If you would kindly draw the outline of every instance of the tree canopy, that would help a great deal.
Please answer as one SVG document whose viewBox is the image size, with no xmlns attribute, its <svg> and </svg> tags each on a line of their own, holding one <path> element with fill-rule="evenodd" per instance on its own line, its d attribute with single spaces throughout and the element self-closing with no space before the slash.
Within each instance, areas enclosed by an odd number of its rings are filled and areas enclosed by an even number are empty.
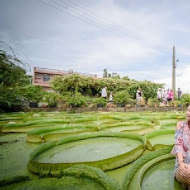
<svg viewBox="0 0 190 190">
<path fill-rule="evenodd" d="M 2 110 L 8 111 L 17 107 L 21 105 L 22 99 L 23 99 L 24 87 L 29 84 L 29 78 L 26 74 L 26 72 L 24 68 L 22 68 L 22 63 L 20 60 L 13 56 L 6 54 L 6 52 L 2 50 L 0 50 L 0 106 Z"/>
</svg>

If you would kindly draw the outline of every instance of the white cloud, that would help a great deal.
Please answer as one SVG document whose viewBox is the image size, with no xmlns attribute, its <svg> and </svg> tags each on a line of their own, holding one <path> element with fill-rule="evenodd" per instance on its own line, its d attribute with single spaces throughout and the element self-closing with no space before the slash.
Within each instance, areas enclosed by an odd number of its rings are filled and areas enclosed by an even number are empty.
<svg viewBox="0 0 190 190">
<path fill-rule="evenodd" d="M 177 89 L 178 88 L 182 88 L 180 89 L 184 92 L 182 93 L 190 93 L 190 76 L 189 78 L 190 74 L 190 65 L 185 67 L 184 67 L 183 71 L 180 72 L 182 72 L 180 76 L 181 77 L 176 77 L 176 91 Z M 166 84 L 165 88 L 172 88 L 172 76 L 167 77 L 162 79 L 156 80 L 153 82 L 164 83 Z"/>
<path fill-rule="evenodd" d="M 78 5 L 74 8 L 64 9 L 67 13 L 63 12 L 41 3 L 37 0 L 30 2 L 23 0 L 18 0 L 12 4 L 8 1 L 5 1 L 0 8 L 0 21 L 2 24 L 0 30 L 0 40 L 8 42 L 12 47 L 16 42 L 16 48 L 23 52 L 31 61 L 31 66 L 35 66 L 67 70 L 72 69 L 75 71 L 89 73 L 96 73 L 100 76 L 102 76 L 103 69 L 107 68 L 109 72 L 116 72 L 122 76 L 126 76 L 138 80 L 145 80 L 160 81 L 166 83 L 171 86 L 170 82 L 172 57 L 172 46 L 176 45 L 176 59 L 180 60 L 177 67 L 177 84 L 188 90 L 188 85 L 189 81 L 188 76 L 184 68 L 188 70 L 188 66 L 190 58 L 190 40 L 188 35 L 190 30 L 189 22 L 190 18 L 189 13 L 190 2 L 187 1 L 182 3 L 175 0 L 163 1 L 123 1 L 107 0 L 87 1 L 81 0 L 77 1 L 71 0 L 82 7 L 83 13 L 75 11 L 75 8 L 80 9 Z M 57 3 L 68 4 L 69 0 L 56 0 Z M 68 13 L 73 13 L 76 17 L 72 16 Z M 24 10 L 24 18 L 21 10 Z M 46 2 L 53 2 L 49 0 Z"/>
</svg>

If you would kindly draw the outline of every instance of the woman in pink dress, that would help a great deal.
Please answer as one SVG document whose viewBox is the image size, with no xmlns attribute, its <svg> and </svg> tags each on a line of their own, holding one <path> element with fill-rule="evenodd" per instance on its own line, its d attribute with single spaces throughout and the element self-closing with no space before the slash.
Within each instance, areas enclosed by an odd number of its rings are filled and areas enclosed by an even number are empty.
<svg viewBox="0 0 190 190">
<path fill-rule="evenodd" d="M 188 188 L 188 190 L 190 190 L 190 105 L 187 109 L 186 116 L 186 121 L 182 121 L 177 123 L 175 135 L 175 144 L 171 154 L 176 154 L 175 172 L 175 176 L 178 181 L 182 183 L 184 187 Z"/>
</svg>

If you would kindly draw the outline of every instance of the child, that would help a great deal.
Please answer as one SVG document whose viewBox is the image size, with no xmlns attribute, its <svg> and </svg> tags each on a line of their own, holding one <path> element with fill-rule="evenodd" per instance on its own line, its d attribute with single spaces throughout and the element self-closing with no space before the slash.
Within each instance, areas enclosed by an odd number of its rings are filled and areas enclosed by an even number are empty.
<svg viewBox="0 0 190 190">
<path fill-rule="evenodd" d="M 112 102 L 113 100 L 113 96 L 111 91 L 109 97 L 109 102 Z"/>
</svg>

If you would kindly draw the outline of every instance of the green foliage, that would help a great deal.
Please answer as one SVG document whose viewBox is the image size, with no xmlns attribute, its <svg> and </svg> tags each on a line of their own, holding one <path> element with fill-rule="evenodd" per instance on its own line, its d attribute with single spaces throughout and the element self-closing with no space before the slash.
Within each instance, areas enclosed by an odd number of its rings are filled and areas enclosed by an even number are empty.
<svg viewBox="0 0 190 190">
<path fill-rule="evenodd" d="M 101 91 L 103 87 L 107 86 L 107 91 L 110 92 L 112 91 L 114 93 L 125 90 L 126 91 L 130 94 L 131 98 L 135 99 L 136 97 L 136 92 L 139 87 L 143 90 L 143 94 L 146 100 L 150 97 L 155 97 L 157 88 L 162 86 L 162 84 L 158 84 L 148 81 L 139 82 L 134 80 L 128 80 L 116 78 L 95 78 L 83 76 L 75 75 L 70 75 L 66 76 L 61 76 L 54 78 L 54 79 L 51 83 L 52 88 L 57 92 L 63 94 L 67 92 L 78 92 L 82 94 L 83 95 L 96 96 L 101 94 Z"/>
<path fill-rule="evenodd" d="M 43 102 L 49 103 L 48 104 L 48 106 L 51 107 L 55 107 L 56 106 L 58 101 L 64 101 L 65 99 L 62 95 L 54 92 L 45 92 L 43 98 Z"/>
<path fill-rule="evenodd" d="M 125 76 L 121 79 L 125 80 L 129 80 L 131 79 L 127 76 Z"/>
<path fill-rule="evenodd" d="M 98 98 L 94 98 L 93 101 L 94 104 L 99 105 L 105 106 L 107 104 L 107 100 L 104 98 L 100 97 Z"/>
<path fill-rule="evenodd" d="M 0 107 L 5 111 L 12 111 L 16 109 L 20 109 L 22 104 L 22 100 L 24 96 L 24 86 L 28 84 L 29 84 L 29 78 L 26 74 L 26 71 L 21 67 L 23 66 L 22 62 L 15 57 L 13 56 L 8 55 L 2 50 L 0 50 Z"/>
<path fill-rule="evenodd" d="M 181 101 L 183 106 L 187 106 L 190 105 L 190 94 L 186 94 L 188 93 L 184 94 L 183 94 L 181 98 Z"/>
<path fill-rule="evenodd" d="M 129 93 L 134 100 L 136 97 L 136 93 L 139 88 L 141 88 L 143 93 L 143 96 L 145 99 L 146 100 L 151 97 L 152 98 L 156 97 L 157 89 L 162 87 L 163 85 L 164 84 L 159 84 L 148 81 L 143 81 L 139 82 L 137 81 L 135 82 L 134 80 L 134 85 L 131 85 L 129 88 Z"/>
<path fill-rule="evenodd" d="M 60 93 L 71 92 L 75 93 L 78 92 L 84 94 L 84 95 L 87 94 L 91 95 L 92 94 L 91 89 L 91 85 L 93 81 L 93 78 L 91 77 L 87 77 L 74 74 L 73 75 L 67 76 L 63 76 L 55 77 L 55 78 L 51 83 L 52 88 L 56 91 Z"/>
<path fill-rule="evenodd" d="M 120 91 L 116 93 L 115 92 L 114 98 L 114 102 L 117 103 L 125 103 L 125 104 L 130 102 L 130 96 L 128 92 L 124 90 L 123 90 L 121 91 Z"/>
<path fill-rule="evenodd" d="M 174 107 L 179 107 L 181 105 L 181 101 L 179 100 L 175 100 L 173 101 L 172 102 Z"/>
<path fill-rule="evenodd" d="M 87 105 L 87 100 L 84 96 L 83 97 L 81 93 L 75 92 L 77 93 L 74 93 L 70 96 L 68 98 L 68 102 L 71 107 L 79 107 Z"/>
<path fill-rule="evenodd" d="M 159 100 L 156 98 L 149 98 L 147 102 L 147 105 L 150 106 L 154 106 L 159 105 Z"/>
<path fill-rule="evenodd" d="M 24 96 L 25 97 L 27 101 L 31 102 L 38 103 L 42 100 L 43 95 L 45 94 L 44 91 L 43 91 L 41 86 L 35 86 L 31 84 L 29 85 L 28 85 L 25 87 L 23 88 L 25 89 Z"/>
</svg>

